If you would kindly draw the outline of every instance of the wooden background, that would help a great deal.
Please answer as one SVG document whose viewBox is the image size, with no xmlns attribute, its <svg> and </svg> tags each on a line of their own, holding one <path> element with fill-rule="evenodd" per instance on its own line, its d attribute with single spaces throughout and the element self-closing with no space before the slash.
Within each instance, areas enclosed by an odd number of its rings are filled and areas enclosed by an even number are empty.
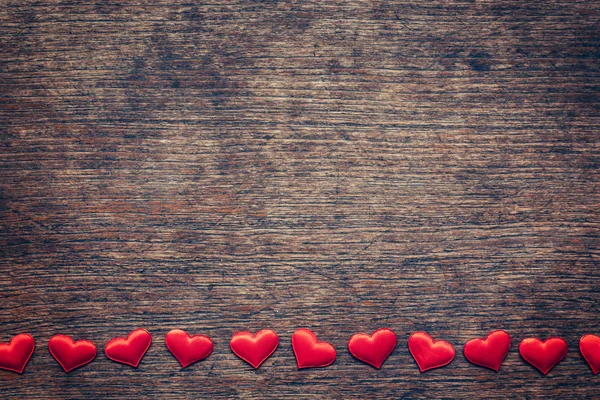
<svg viewBox="0 0 600 400">
<path fill-rule="evenodd" d="M 280 398 L 290 396 L 322 398 L 590 398 L 598 395 L 600 384 L 578 352 L 578 339 L 585 333 L 600 334 L 599 206 L 600 124 L 600 2 L 587 0 L 503 1 L 266 1 L 212 2 L 79 0 L 61 1 L 0 0 L 0 342 L 24 331 L 36 336 L 37 350 L 23 375 L 0 371 L 0 398 Z M 345 349 L 351 334 L 386 326 L 398 332 L 399 346 L 379 371 L 353 359 Z M 282 338 L 279 350 L 257 372 L 230 353 L 227 342 L 235 331 L 274 328 Z M 500 327 L 513 335 L 513 346 L 499 373 L 472 366 L 462 356 L 463 343 Z M 297 371 L 289 337 L 297 327 L 309 327 L 338 349 L 338 361 L 329 368 Z M 414 330 L 424 330 L 457 346 L 457 358 L 449 367 L 420 374 L 405 346 Z M 571 349 L 565 360 L 545 377 L 519 358 L 517 346 L 524 337 L 564 336 Z M 94 363 L 66 375 L 46 350 L 48 339 L 57 332 L 97 342 L 100 352 Z M 212 336 L 216 349 L 209 359 L 182 370 L 164 346 L 164 334 L 173 327 Z M 102 353 L 105 341 L 139 327 L 149 329 L 155 341 L 138 369 L 110 362 Z"/>
</svg>

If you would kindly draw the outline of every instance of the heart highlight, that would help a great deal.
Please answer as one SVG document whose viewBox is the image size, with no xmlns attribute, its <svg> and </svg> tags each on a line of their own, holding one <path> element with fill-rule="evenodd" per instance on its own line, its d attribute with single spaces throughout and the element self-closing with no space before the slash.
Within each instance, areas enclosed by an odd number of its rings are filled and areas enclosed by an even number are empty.
<svg viewBox="0 0 600 400">
<path fill-rule="evenodd" d="M 408 348 L 421 372 L 423 372 L 450 364 L 455 356 L 455 348 L 449 343 L 442 340 L 435 341 L 430 335 L 425 332 L 415 332 L 408 338 Z"/>
<path fill-rule="evenodd" d="M 196 362 L 204 359 L 212 353 L 214 346 L 213 342 L 209 337 L 201 335 L 196 335 L 192 336 L 180 329 L 175 329 L 168 332 L 165 337 L 165 342 L 166 346 L 169 350 L 181 364 L 182 368 L 184 368 Z"/>
<path fill-rule="evenodd" d="M 246 331 L 235 333 L 230 340 L 230 347 L 237 356 L 248 363 L 256 369 L 267 359 L 272 355 L 277 348 L 279 343 L 279 339 L 276 333 L 271 330 L 261 330 L 254 335 L 250 332 Z"/>
<path fill-rule="evenodd" d="M 48 343 L 48 348 L 50 353 L 67 373 L 74 369 L 89 363 L 95 359 L 97 352 L 95 344 L 90 341 L 84 340 L 80 340 L 76 342 L 69 336 L 59 334 L 52 337 Z"/>
<path fill-rule="evenodd" d="M 519 351 L 523 359 L 535 367 L 545 375 L 566 356 L 568 349 L 567 343 L 561 338 L 555 337 L 542 341 L 537 338 L 527 338 L 522 341 L 519 346 Z"/>
<path fill-rule="evenodd" d="M 332 364 L 336 358 L 336 352 L 331 344 L 324 342 L 319 342 L 316 335 L 310 330 L 305 328 L 297 329 L 292 336 L 292 347 L 296 357 L 298 369 L 306 368 L 325 367 Z"/>
<path fill-rule="evenodd" d="M 150 333 L 144 329 L 136 329 L 129 334 L 127 338 L 117 337 L 110 340 L 105 346 L 105 353 L 108 358 L 116 362 L 132 366 L 133 367 L 137 367 L 150 346 L 152 341 Z"/>
<path fill-rule="evenodd" d="M 372 335 L 361 333 L 353 335 L 348 342 L 348 351 L 356 358 L 379 369 L 384 362 L 393 351 L 397 344 L 397 338 L 395 333 L 389 328 L 384 328 L 376 330 Z"/>
<path fill-rule="evenodd" d="M 473 364 L 489 368 L 497 372 L 508 353 L 511 345 L 511 339 L 509 334 L 502 330 L 497 330 L 488 334 L 485 339 L 478 338 L 470 340 L 465 344 L 463 351 L 465 358 Z"/>
<path fill-rule="evenodd" d="M 23 373 L 26 365 L 33 353 L 35 348 L 35 340 L 31 335 L 23 333 L 15 336 L 11 339 L 9 343 L 0 343 L 0 368 L 3 369 L 19 373 Z"/>
</svg>

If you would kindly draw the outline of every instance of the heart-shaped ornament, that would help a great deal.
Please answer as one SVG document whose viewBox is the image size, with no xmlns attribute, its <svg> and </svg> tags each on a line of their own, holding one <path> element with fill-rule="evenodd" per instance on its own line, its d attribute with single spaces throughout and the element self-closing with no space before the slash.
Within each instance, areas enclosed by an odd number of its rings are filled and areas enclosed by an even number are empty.
<svg viewBox="0 0 600 400">
<path fill-rule="evenodd" d="M 397 342 L 396 334 L 390 328 L 384 328 L 376 330 L 372 335 L 361 333 L 353 335 L 348 342 L 348 351 L 356 358 L 379 369 L 383 363 L 393 351 L 395 349 Z"/>
<path fill-rule="evenodd" d="M 324 342 L 319 342 L 316 335 L 310 330 L 305 328 L 297 329 L 292 336 L 292 347 L 296 357 L 298 369 L 320 367 L 325 367 L 333 363 L 336 358 L 336 352 L 331 344 Z"/>
<path fill-rule="evenodd" d="M 27 363 L 33 354 L 35 347 L 35 340 L 31 335 L 23 333 L 15 336 L 11 339 L 9 343 L 0 343 L 0 368 L 11 371 L 21 373 L 23 372 Z"/>
<path fill-rule="evenodd" d="M 594 335 L 588 334 L 581 337 L 579 345 L 580 351 L 582 355 L 589 365 L 592 370 L 593 374 L 597 374 L 600 370 L 600 337 Z"/>
<path fill-rule="evenodd" d="M 478 338 L 470 340 L 465 344 L 463 351 L 465 356 L 471 363 L 498 371 L 503 361 L 507 355 L 511 345 L 511 339 L 509 334 L 502 330 L 497 330 L 488 334 L 485 339 Z"/>
<path fill-rule="evenodd" d="M 180 329 L 175 329 L 168 332 L 165 337 L 165 344 L 169 350 L 181 364 L 182 368 L 186 367 L 209 356 L 213 352 L 214 345 L 212 341 L 209 337 L 202 335 L 196 335 L 192 336 Z"/>
<path fill-rule="evenodd" d="M 276 333 L 271 330 L 260 330 L 254 335 L 249 331 L 238 332 L 233 335 L 230 341 L 230 347 L 237 356 L 248 363 L 256 369 L 267 359 L 272 355 L 277 348 L 279 343 L 279 339 Z"/>
<path fill-rule="evenodd" d="M 545 375 L 566 356 L 568 349 L 567 343 L 561 338 L 554 337 L 543 341 L 537 338 L 527 338 L 522 341 L 519 346 L 519 351 L 523 359 L 538 369 Z"/>
<path fill-rule="evenodd" d="M 442 340 L 435 341 L 430 335 L 425 332 L 415 332 L 408 338 L 408 347 L 421 372 L 423 372 L 450 364 L 455 356 L 455 348 L 449 343 Z"/>
<path fill-rule="evenodd" d="M 97 351 L 95 344 L 90 341 L 84 340 L 80 340 L 76 342 L 69 336 L 59 334 L 52 337 L 48 343 L 48 348 L 50 353 L 67 373 L 74 369 L 91 362 L 96 357 Z"/>
<path fill-rule="evenodd" d="M 151 344 L 152 340 L 150 333 L 144 329 L 136 329 L 129 334 L 127 338 L 117 337 L 110 340 L 105 346 L 105 353 L 108 358 L 116 362 L 132 366 L 133 367 L 137 367 Z"/>
</svg>

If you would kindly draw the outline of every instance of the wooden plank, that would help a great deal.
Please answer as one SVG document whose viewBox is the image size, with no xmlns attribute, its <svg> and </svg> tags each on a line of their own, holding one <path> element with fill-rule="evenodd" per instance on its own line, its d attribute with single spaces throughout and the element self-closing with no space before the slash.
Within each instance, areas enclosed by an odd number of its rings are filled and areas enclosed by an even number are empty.
<svg viewBox="0 0 600 400">
<path fill-rule="evenodd" d="M 598 333 L 599 169 L 600 3 L 583 0 L 515 1 L 458 1 L 232 2 L 192 3 L 188 2 L 34 1 L 1 0 L 0 19 L 0 342 L 24 331 L 36 336 L 38 348 L 23 375 L 0 372 L 1 398 L 279 398 L 295 396 L 321 398 L 594 398 L 599 386 L 577 349 L 584 333 Z M 353 360 L 345 348 L 351 334 L 386 326 L 398 332 L 399 346 L 379 371 Z M 281 334 L 281 348 L 256 372 L 229 352 L 228 340 L 235 331 L 271 328 Z M 499 374 L 470 365 L 461 354 L 463 343 L 500 327 L 513 335 L 513 346 Z M 309 327 L 338 349 L 338 361 L 327 369 L 297 371 L 289 340 L 297 327 Z M 405 345 L 410 332 L 424 330 L 457 346 L 457 358 L 449 367 L 420 374 Z M 571 352 L 546 378 L 520 359 L 516 345 L 524 337 L 564 336 Z M 92 364 L 65 375 L 47 351 L 47 342 L 56 332 L 93 340 L 102 352 Z M 216 348 L 209 359 L 182 370 L 164 346 L 164 334 L 173 327 L 210 335 Z M 140 326 L 152 332 L 155 341 L 138 369 L 112 363 L 102 353 L 103 343 Z"/>
</svg>

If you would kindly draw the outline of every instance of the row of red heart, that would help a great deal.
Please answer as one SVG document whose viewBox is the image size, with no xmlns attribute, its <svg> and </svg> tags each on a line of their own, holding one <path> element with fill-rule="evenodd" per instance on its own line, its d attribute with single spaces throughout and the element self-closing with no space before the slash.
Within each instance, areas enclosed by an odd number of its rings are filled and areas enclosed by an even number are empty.
<svg viewBox="0 0 600 400">
<path fill-rule="evenodd" d="M 397 346 L 397 336 L 390 328 L 382 328 L 369 335 L 362 333 L 353 335 L 348 342 L 348 350 L 356 358 L 378 369 Z M 279 346 L 279 337 L 273 330 L 262 330 L 254 334 L 245 331 L 234 334 L 230 341 L 230 349 L 240 358 L 257 369 Z M 501 329 L 492 332 L 484 339 L 479 338 L 468 341 L 463 350 L 465 357 L 474 364 L 498 371 L 508 352 L 511 345 L 510 335 Z M 426 332 L 415 332 L 408 338 L 408 348 L 421 372 L 447 365 L 455 358 L 455 348 L 444 340 L 435 340 Z M 336 360 L 336 350 L 328 343 L 318 341 L 316 336 L 310 329 L 300 328 L 292 336 L 292 346 L 299 368 L 327 367 Z M 568 347 L 562 338 L 555 337 L 542 341 L 536 338 L 526 338 L 519 344 L 519 351 L 524 360 L 546 374 L 567 355 Z M 167 333 L 165 339 L 166 346 L 184 368 L 209 356 L 214 348 L 212 340 L 204 335 L 190 335 L 183 330 L 175 329 Z M 85 340 L 74 341 L 68 336 L 59 334 L 51 338 L 48 343 L 49 352 L 67 372 L 91 362 L 96 357 L 97 349 L 93 342 Z M 107 342 L 104 349 L 107 357 L 113 361 L 137 367 L 151 344 L 152 338 L 149 332 L 144 329 L 135 329 L 126 338 L 118 337 Z M 0 343 L 0 368 L 22 373 L 35 348 L 34 338 L 28 334 L 18 334 L 8 343 Z M 590 366 L 594 374 L 600 372 L 600 336 L 586 335 L 581 338 L 579 346 L 583 356 Z"/>
</svg>

